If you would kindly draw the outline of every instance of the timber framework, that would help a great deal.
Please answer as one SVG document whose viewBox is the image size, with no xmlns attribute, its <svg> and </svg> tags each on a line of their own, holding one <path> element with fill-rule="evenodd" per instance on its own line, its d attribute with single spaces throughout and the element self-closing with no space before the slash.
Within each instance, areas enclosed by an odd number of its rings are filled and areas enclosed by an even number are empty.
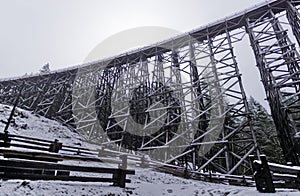
<svg viewBox="0 0 300 196">
<path fill-rule="evenodd" d="M 266 93 L 286 161 L 299 166 L 299 156 L 293 136 L 300 131 L 300 81 L 299 56 L 300 26 L 299 1 L 281 0 L 268 1 L 232 16 L 168 40 L 117 56 L 71 68 L 38 75 L 0 80 L 0 103 L 13 104 L 22 87 L 19 106 L 33 111 L 41 115 L 55 119 L 75 129 L 84 136 L 86 140 L 100 144 L 105 148 L 128 153 L 148 155 L 158 161 L 186 167 L 194 171 L 214 171 L 226 174 L 251 174 L 250 154 L 259 154 L 255 133 L 251 121 L 251 117 L 235 53 L 235 44 L 248 37 L 251 45 Z"/>
</svg>

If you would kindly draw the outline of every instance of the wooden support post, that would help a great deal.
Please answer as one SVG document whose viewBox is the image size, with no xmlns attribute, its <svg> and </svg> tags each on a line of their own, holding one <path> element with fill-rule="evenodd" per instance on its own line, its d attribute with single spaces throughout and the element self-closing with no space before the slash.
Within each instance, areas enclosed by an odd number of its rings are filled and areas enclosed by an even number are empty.
<svg viewBox="0 0 300 196">
<path fill-rule="evenodd" d="M 49 152 L 53 152 L 58 153 L 61 148 L 62 150 L 62 143 L 58 142 L 58 141 L 56 138 L 53 143 L 51 143 L 49 148 Z"/>
<path fill-rule="evenodd" d="M 113 178 L 114 182 L 113 184 L 114 186 L 118 186 L 122 188 L 125 188 L 126 181 L 126 177 L 127 161 L 127 155 L 120 155 L 120 160 L 121 158 L 122 162 L 119 166 L 119 169 L 113 174 Z"/>
<path fill-rule="evenodd" d="M 12 119 L 13 119 L 14 113 L 17 106 L 22 93 L 23 89 L 25 85 L 25 82 L 23 81 L 21 88 L 18 95 L 15 100 L 13 107 L 7 122 L 6 121 L 6 125 L 4 129 L 4 133 L 8 134 L 8 129 Z"/>
<path fill-rule="evenodd" d="M 0 133 L 0 140 L 3 140 L 3 144 L 2 142 L 0 143 L 0 147 L 10 147 L 10 144 L 11 140 L 8 135 L 8 131 L 3 132 L 5 133 Z"/>
<path fill-rule="evenodd" d="M 210 170 L 209 173 L 209 182 L 212 182 L 212 174 Z"/>
<path fill-rule="evenodd" d="M 105 152 L 105 148 L 101 146 L 98 151 L 98 157 L 105 157 L 109 156 L 109 154 L 106 150 Z"/>
<path fill-rule="evenodd" d="M 120 164 L 119 168 L 125 170 L 127 169 L 127 155 L 120 155 L 120 159 L 122 160 L 121 166 Z"/>
<path fill-rule="evenodd" d="M 101 146 L 98 151 L 98 157 L 104 157 L 103 154 L 104 156 L 104 151 L 102 146 Z"/>
<path fill-rule="evenodd" d="M 120 169 L 119 169 L 114 173 L 113 174 L 113 179 L 114 183 L 113 184 L 114 186 L 118 186 L 122 188 L 125 188 L 126 182 L 126 170 Z"/>
<path fill-rule="evenodd" d="M 267 160 L 265 155 L 261 155 L 260 158 L 262 162 L 262 165 L 263 171 L 266 177 L 265 178 L 266 183 L 267 187 L 266 191 L 272 193 L 276 192 L 275 191 L 275 190 L 271 174 L 268 164 Z"/>
<path fill-rule="evenodd" d="M 149 161 L 144 157 L 146 156 L 142 156 L 141 161 L 141 165 L 139 165 L 143 168 L 145 168 L 149 167 Z"/>
<path fill-rule="evenodd" d="M 183 177 L 187 179 L 191 178 L 190 177 L 190 174 L 188 170 L 186 168 L 184 171 Z"/>
<path fill-rule="evenodd" d="M 260 165 L 259 163 L 254 161 L 253 165 L 254 165 L 255 172 L 254 174 L 254 178 L 256 185 L 256 187 L 259 192 L 270 193 L 275 193 L 275 189 L 272 178 L 270 170 L 268 165 L 267 160 L 265 155 L 260 155 L 261 163 Z"/>
</svg>

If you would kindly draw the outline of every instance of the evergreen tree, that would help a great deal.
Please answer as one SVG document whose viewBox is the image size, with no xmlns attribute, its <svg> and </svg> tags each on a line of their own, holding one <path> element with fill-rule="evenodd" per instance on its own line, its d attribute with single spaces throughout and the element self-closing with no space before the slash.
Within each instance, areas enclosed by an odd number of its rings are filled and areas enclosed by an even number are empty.
<svg viewBox="0 0 300 196">
<path fill-rule="evenodd" d="M 250 97 L 249 104 L 249 108 L 253 116 L 252 115 L 253 119 L 254 130 L 256 131 L 256 135 L 259 148 L 261 153 L 267 155 L 269 161 L 272 162 L 280 163 L 284 163 L 284 160 L 281 147 L 278 139 L 276 130 L 272 117 L 262 105 L 252 97 Z"/>
<path fill-rule="evenodd" d="M 47 63 L 40 69 L 40 73 L 49 73 L 50 71 L 50 67 L 49 63 Z"/>
</svg>

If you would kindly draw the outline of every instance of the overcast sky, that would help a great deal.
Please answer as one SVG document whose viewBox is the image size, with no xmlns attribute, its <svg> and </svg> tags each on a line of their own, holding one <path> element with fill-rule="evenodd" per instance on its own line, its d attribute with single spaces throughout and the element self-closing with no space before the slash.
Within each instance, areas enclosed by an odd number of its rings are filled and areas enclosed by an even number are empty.
<svg viewBox="0 0 300 196">
<path fill-rule="evenodd" d="M 104 0 L 0 0 L 0 65 L 1 69 L 0 74 L 0 78 L 24 75 L 26 73 L 38 72 L 44 64 L 49 63 L 51 70 L 63 68 L 75 65 L 81 64 L 90 52 L 101 42 L 111 36 L 122 31 L 137 27 L 148 26 L 159 26 L 177 30 L 181 32 L 186 32 L 253 6 L 256 4 L 264 2 L 264 0 Z M 247 63 L 240 66 L 248 96 L 252 95 L 261 102 L 265 96 L 260 83 L 254 61 L 252 52 L 250 47 L 245 52 L 244 56 L 239 58 L 248 59 Z"/>
</svg>

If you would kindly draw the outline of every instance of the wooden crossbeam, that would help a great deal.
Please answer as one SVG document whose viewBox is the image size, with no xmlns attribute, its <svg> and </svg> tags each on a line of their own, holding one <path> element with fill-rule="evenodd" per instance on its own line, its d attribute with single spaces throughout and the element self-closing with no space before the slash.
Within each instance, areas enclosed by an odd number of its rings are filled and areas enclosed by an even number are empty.
<svg viewBox="0 0 300 196">
<path fill-rule="evenodd" d="M 125 178 L 127 174 L 135 174 L 135 170 L 128 170 L 116 168 L 94 167 L 69 165 L 53 163 L 49 163 L 29 161 L 9 160 L 0 160 L 0 168 L 2 168 L 0 171 L 0 178 L 5 179 L 18 179 L 41 180 L 53 180 L 70 181 L 93 182 L 113 182 L 115 186 L 125 187 L 125 183 L 131 182 L 130 180 Z M 104 173 L 113 174 L 112 178 L 87 177 L 83 176 L 69 176 L 65 174 L 71 171 L 79 172 L 96 173 Z M 50 175 L 49 172 L 53 170 L 65 175 Z M 48 173 L 42 175 L 38 173 L 44 170 L 48 171 Z"/>
</svg>

